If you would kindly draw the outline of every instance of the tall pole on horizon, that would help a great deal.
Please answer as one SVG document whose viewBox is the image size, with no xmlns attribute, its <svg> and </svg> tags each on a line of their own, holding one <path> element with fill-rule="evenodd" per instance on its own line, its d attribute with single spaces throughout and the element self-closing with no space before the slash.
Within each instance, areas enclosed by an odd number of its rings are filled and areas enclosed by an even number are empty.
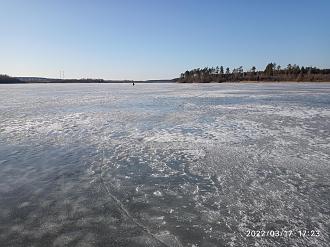
<svg viewBox="0 0 330 247">
<path fill-rule="evenodd" d="M 64 79 L 64 74 L 65 76 L 64 71 L 65 70 L 61 70 L 59 71 L 60 73 L 60 79 Z"/>
</svg>

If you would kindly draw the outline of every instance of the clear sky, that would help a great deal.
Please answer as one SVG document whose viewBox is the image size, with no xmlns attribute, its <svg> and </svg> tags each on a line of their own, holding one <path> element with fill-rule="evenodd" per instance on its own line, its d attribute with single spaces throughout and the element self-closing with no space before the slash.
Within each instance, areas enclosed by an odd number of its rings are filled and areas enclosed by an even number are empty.
<svg viewBox="0 0 330 247">
<path fill-rule="evenodd" d="M 285 66 L 289 63 L 307 66 L 330 67 L 330 0 L 279 0 L 275 1 L 259 0 L 108 0 L 0 0 L 0 74 L 8 74 L 14 76 L 22 76 L 59 77 L 60 71 L 64 69 L 66 78 L 145 79 L 173 78 L 190 68 L 221 65 L 232 67 L 242 66 L 247 70 L 253 65 L 262 70 L 269 61 Z"/>
</svg>

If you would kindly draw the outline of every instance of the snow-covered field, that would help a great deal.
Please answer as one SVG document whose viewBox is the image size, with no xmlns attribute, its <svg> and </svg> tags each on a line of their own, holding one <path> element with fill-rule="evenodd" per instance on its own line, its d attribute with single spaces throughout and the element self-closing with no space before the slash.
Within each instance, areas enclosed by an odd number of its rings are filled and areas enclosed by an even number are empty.
<svg viewBox="0 0 330 247">
<path fill-rule="evenodd" d="M 86 84 L 62 84 L 0 85 L 0 246 L 234 246 L 329 246 L 330 212 L 330 83 L 233 84 L 166 84 Z M 291 236 L 247 237 L 248 231 L 293 231 Z M 314 236 L 307 232 L 305 237 L 299 236 L 299 231 L 316 231 Z"/>
</svg>

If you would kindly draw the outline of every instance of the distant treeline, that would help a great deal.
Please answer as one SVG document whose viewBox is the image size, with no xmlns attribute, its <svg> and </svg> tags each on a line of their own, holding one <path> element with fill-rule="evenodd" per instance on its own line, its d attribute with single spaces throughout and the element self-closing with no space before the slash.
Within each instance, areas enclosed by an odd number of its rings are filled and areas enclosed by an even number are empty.
<svg viewBox="0 0 330 247">
<path fill-rule="evenodd" d="M 194 69 L 181 74 L 179 79 L 176 80 L 179 82 L 189 82 L 187 83 L 198 82 L 206 83 L 209 82 L 228 82 L 251 81 L 298 81 L 325 81 L 330 82 L 330 69 L 321 69 L 314 67 L 301 67 L 295 64 L 293 65 L 289 64 L 284 68 L 283 68 L 275 63 L 269 63 L 266 67 L 264 71 L 257 71 L 254 65 L 249 71 L 244 71 L 242 65 L 238 68 L 230 69 L 229 67 L 225 68 L 222 66 L 213 67 L 209 68 L 209 67 Z"/>
<path fill-rule="evenodd" d="M 122 80 L 113 80 L 93 79 L 86 78 L 80 79 L 53 79 L 49 78 L 29 77 L 18 77 L 18 78 L 7 76 L 9 75 L 1 75 L 0 73 L 0 84 L 4 84 L 25 83 L 134 83 L 162 83 L 175 82 L 175 80 L 148 80 L 144 81 Z"/>
<path fill-rule="evenodd" d="M 20 80 L 6 75 L 1 75 L 0 73 L 0 83 L 5 84 L 19 83 L 23 83 Z"/>
<path fill-rule="evenodd" d="M 57 79 L 39 78 L 29 78 L 31 77 L 23 78 L 19 78 L 11 77 L 7 75 L 0 75 L 0 84 L 21 83 L 101 83 L 108 82 L 102 79 Z"/>
<path fill-rule="evenodd" d="M 55 80 L 49 81 L 47 82 L 50 83 L 55 83 L 53 82 L 58 83 L 102 83 L 106 82 L 102 79 L 59 79 L 61 80 L 56 79 Z"/>
</svg>

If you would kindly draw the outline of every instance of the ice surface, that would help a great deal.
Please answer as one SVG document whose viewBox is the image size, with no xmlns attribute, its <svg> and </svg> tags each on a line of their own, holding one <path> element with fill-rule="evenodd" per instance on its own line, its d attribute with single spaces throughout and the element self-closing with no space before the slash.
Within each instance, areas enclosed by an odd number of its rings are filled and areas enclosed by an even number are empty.
<svg viewBox="0 0 330 247">
<path fill-rule="evenodd" d="M 237 84 L 163 84 L 136 84 L 135 88 L 128 84 L 58 84 L 0 85 L 0 243 L 4 246 L 263 246 L 328 246 L 330 221 L 330 84 L 325 83 Z M 319 230 L 320 237 L 246 237 L 246 230 Z"/>
</svg>

